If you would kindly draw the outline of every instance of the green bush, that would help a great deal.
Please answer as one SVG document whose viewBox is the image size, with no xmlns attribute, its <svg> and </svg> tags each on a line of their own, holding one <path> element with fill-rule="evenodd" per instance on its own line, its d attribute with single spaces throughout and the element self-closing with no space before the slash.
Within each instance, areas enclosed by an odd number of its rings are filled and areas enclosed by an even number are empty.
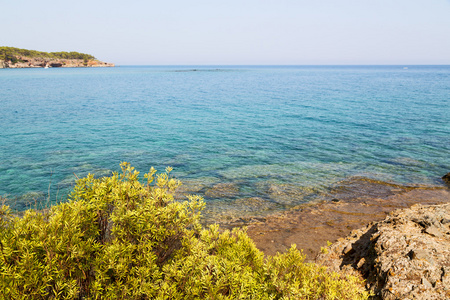
<svg viewBox="0 0 450 300">
<path fill-rule="evenodd" d="M 0 290 L 2 299 L 246 299 L 368 299 L 359 279 L 328 272 L 325 267 L 303 262 L 305 256 L 293 246 L 287 253 L 265 258 L 242 228 L 221 232 L 217 224 L 203 229 L 199 221 L 204 203 L 199 196 L 190 196 L 186 202 L 175 202 L 171 194 L 181 183 L 170 177 L 170 167 L 164 173 L 156 175 L 154 168 L 144 175 L 145 183 L 139 182 L 138 173 L 127 163 L 121 163 L 122 173 L 113 173 L 111 177 L 95 178 L 91 175 L 78 180 L 68 202 L 54 206 L 45 211 L 28 210 L 22 217 L 14 216 L 6 205 L 0 208 Z"/>
</svg>

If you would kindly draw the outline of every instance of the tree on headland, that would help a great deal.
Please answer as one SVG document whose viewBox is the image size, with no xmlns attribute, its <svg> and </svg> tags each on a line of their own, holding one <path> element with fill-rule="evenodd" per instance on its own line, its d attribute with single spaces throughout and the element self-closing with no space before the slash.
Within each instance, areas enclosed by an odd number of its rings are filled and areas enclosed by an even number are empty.
<svg viewBox="0 0 450 300">
<path fill-rule="evenodd" d="M 14 63 L 18 61 L 20 57 L 39 58 L 54 59 L 70 59 L 93 60 L 97 59 L 92 55 L 73 51 L 69 52 L 61 51 L 63 52 L 45 52 L 33 50 L 23 49 L 12 47 L 7 47 L 3 46 L 5 47 L 0 47 L 0 60 L 9 61 Z"/>
</svg>

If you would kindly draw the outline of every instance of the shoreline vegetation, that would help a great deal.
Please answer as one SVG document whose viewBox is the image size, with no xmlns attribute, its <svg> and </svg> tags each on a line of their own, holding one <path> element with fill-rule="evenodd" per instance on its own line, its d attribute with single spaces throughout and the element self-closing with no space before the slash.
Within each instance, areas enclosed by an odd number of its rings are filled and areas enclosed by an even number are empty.
<svg viewBox="0 0 450 300">
<path fill-rule="evenodd" d="M 10 47 L 6 47 L 0 47 L 0 68 L 46 68 L 69 67 L 114 67 L 114 63 L 108 63 L 100 61 L 92 55 L 73 51 L 69 52 L 62 51 L 60 52 L 47 52 Z"/>
<path fill-rule="evenodd" d="M 187 201 L 175 201 L 172 193 L 181 183 L 170 176 L 171 168 L 167 168 L 165 173 L 157 174 L 153 167 L 144 177 L 145 183 L 139 182 L 139 173 L 127 163 L 121 163 L 122 172 L 106 177 L 96 178 L 92 175 L 79 179 L 67 202 L 56 205 L 43 211 L 27 210 L 22 217 L 14 216 L 6 205 L 0 206 L 0 286 L 5 298 L 23 299 L 29 298 L 108 299 L 322 299 L 368 299 L 370 293 L 366 292 L 361 277 L 332 272 L 317 264 L 304 262 L 304 255 L 294 245 L 286 252 L 271 256 L 266 256 L 256 248 L 244 229 L 220 230 L 218 225 L 203 227 L 199 221 L 204 202 L 200 196 L 189 196 Z"/>
</svg>

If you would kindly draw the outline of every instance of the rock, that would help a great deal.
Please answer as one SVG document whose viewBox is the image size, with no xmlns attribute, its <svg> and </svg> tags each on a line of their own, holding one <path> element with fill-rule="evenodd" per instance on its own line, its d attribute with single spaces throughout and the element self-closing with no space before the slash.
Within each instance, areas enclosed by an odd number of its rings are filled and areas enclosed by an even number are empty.
<svg viewBox="0 0 450 300">
<path fill-rule="evenodd" d="M 319 254 L 316 261 L 323 264 L 336 271 L 357 272 L 367 280 L 367 286 L 376 294 L 375 299 L 450 299 L 450 224 L 446 222 L 450 217 L 450 204 L 429 206 L 415 205 L 409 209 L 398 210 L 390 214 L 385 220 L 378 222 L 373 222 L 364 228 L 353 232 L 351 236 L 338 241 L 329 247 L 328 253 Z"/>
<path fill-rule="evenodd" d="M 202 180 L 197 180 L 193 179 L 195 180 L 187 180 L 183 181 L 183 184 L 176 189 L 173 193 L 174 198 L 178 200 L 186 200 L 188 195 L 199 194 L 200 194 L 203 189 L 207 186 L 207 182 L 206 182 Z"/>
<path fill-rule="evenodd" d="M 449 291 L 450 289 L 450 266 L 443 266 L 442 269 L 442 274 L 441 278 L 443 286 L 445 287 L 444 290 Z"/>
<path fill-rule="evenodd" d="M 114 67 L 115 65 L 111 63 L 107 63 L 95 60 L 91 60 L 85 61 L 82 59 L 53 59 L 36 57 L 36 58 L 27 57 L 19 57 L 20 60 L 14 64 L 10 61 L 0 61 L 0 68 L 25 68 L 60 67 Z"/>
<path fill-rule="evenodd" d="M 324 201 L 313 201 L 296 206 L 280 214 L 268 215 L 264 224 L 249 224 L 248 233 L 258 248 L 268 255 L 274 255 L 278 252 L 286 251 L 285 245 L 296 244 L 298 249 L 303 249 L 307 262 L 313 262 L 323 246 L 329 241 L 335 243 L 338 239 L 347 237 L 352 230 L 359 229 L 372 222 L 384 220 L 389 213 L 397 209 L 406 208 L 418 203 L 433 205 L 448 203 L 450 198 L 450 190 L 445 187 L 434 187 L 416 186 L 397 192 L 393 195 L 380 198 L 359 198 L 363 200 L 359 202 L 353 199 L 347 200 L 347 198 L 336 197 L 340 202 Z M 449 218 L 443 215 L 435 218 L 442 227 Z M 270 185 L 266 181 L 265 185 L 260 186 L 261 195 L 266 195 L 267 189 Z M 278 241 L 273 244 L 269 243 L 272 238 Z M 271 201 L 278 204 L 272 197 L 266 197 Z M 325 199 L 331 200 L 335 197 L 331 195 Z M 369 268 L 369 264 L 365 263 L 364 268 Z M 355 191 L 349 195 L 358 195 Z M 368 235 L 368 239 L 377 237 Z M 382 189 L 385 184 L 379 183 Z M 357 185 L 358 189 L 362 185 Z M 374 184 L 369 182 L 372 187 Z"/>
<path fill-rule="evenodd" d="M 442 177 L 442 179 L 446 185 L 448 185 L 450 188 L 450 172 L 448 173 Z"/>
<path fill-rule="evenodd" d="M 366 263 L 365 258 L 361 258 L 359 262 L 358 262 L 356 266 L 358 270 L 359 269 L 362 268 L 362 267 L 365 263 L 365 261 Z"/>
<path fill-rule="evenodd" d="M 235 197 L 239 192 L 239 188 L 237 184 L 233 183 L 219 183 L 210 188 L 205 192 L 205 196 L 211 198 L 228 198 Z"/>
<path fill-rule="evenodd" d="M 433 287 L 431 283 L 425 278 L 422 278 L 421 283 L 423 285 L 427 288 L 431 288 Z"/>
<path fill-rule="evenodd" d="M 267 182 L 261 183 L 257 184 L 259 192 L 266 195 L 273 201 L 281 205 L 287 205 L 289 206 L 295 203 L 299 203 L 306 202 L 308 198 L 316 192 L 315 188 L 308 187 L 304 187 L 300 185 L 280 183 Z"/>
<path fill-rule="evenodd" d="M 342 253 L 345 255 L 350 253 L 353 249 L 351 244 L 350 243 L 346 246 L 345 247 Z"/>
<path fill-rule="evenodd" d="M 443 232 L 438 228 L 434 227 L 430 227 L 426 229 L 425 230 L 424 232 L 433 236 L 438 237 L 443 237 Z"/>
<path fill-rule="evenodd" d="M 241 211 L 251 211 L 258 212 L 270 210 L 275 210 L 277 206 L 277 204 L 259 197 L 250 197 L 246 198 L 239 198 L 234 201 L 234 206 Z"/>
</svg>

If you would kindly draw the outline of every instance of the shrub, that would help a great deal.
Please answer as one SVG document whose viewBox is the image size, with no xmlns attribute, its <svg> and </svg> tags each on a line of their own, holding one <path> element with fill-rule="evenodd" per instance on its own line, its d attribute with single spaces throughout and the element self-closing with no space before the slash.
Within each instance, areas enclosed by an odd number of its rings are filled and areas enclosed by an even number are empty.
<svg viewBox="0 0 450 300">
<path fill-rule="evenodd" d="M 8 207 L 3 205 L 0 210 L 0 288 L 2 299 L 259 299 L 366 299 L 368 295 L 359 279 L 328 272 L 325 267 L 303 262 L 305 256 L 293 246 L 287 253 L 267 258 L 259 251 L 243 229 L 220 232 L 218 224 L 203 229 L 199 220 L 204 203 L 199 196 L 189 196 L 186 202 L 175 202 L 171 194 L 181 183 L 170 176 L 170 167 L 164 173 L 156 175 L 154 168 L 144 175 L 145 183 L 139 182 L 138 173 L 127 163 L 121 163 L 122 173 L 113 173 L 110 177 L 96 178 L 92 175 L 79 179 L 67 203 L 56 205 L 45 211 L 28 210 L 22 217 L 14 216 Z"/>
</svg>

